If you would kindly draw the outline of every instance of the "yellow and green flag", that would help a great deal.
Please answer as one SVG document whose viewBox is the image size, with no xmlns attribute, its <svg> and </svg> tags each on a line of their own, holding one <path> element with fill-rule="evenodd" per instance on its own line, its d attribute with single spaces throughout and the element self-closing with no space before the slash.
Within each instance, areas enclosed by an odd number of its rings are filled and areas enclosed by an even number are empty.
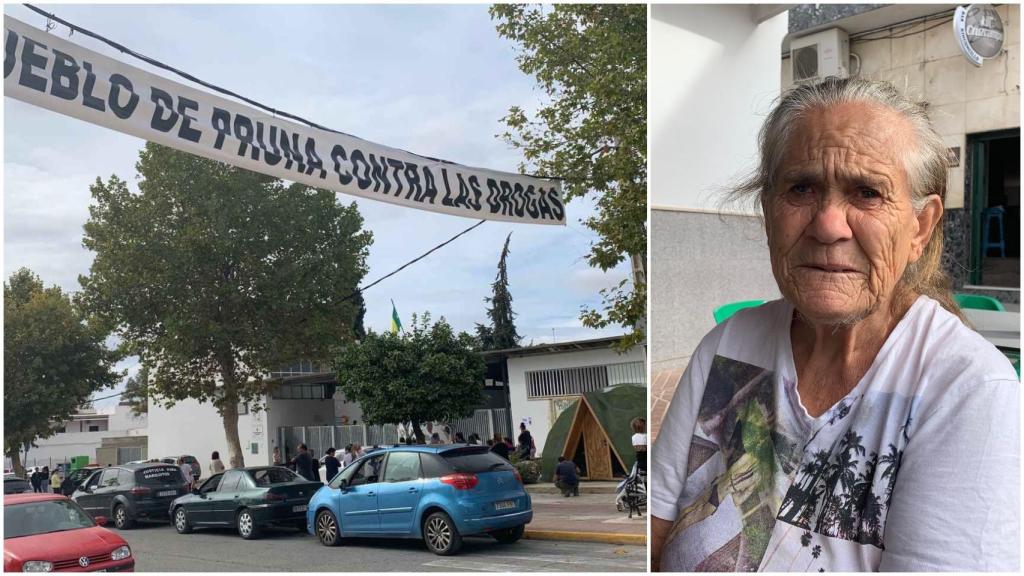
<svg viewBox="0 0 1024 576">
<path fill-rule="evenodd" d="M 392 299 L 391 333 L 397 334 L 400 330 L 404 332 L 397 310 Z"/>
</svg>

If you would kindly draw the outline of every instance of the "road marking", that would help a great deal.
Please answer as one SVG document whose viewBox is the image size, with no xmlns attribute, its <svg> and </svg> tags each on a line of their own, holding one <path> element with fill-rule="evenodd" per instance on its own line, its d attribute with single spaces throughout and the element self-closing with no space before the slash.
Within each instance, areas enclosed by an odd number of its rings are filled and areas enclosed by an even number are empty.
<svg viewBox="0 0 1024 576">
<path fill-rule="evenodd" d="M 488 561 L 487 562 L 453 558 L 442 558 L 422 565 L 424 566 L 461 570 L 471 570 L 489 572 L 505 572 L 512 573 L 522 571 L 522 566 L 507 564 L 498 564 Z"/>
<path fill-rule="evenodd" d="M 646 571 L 646 557 L 628 560 L 624 559 L 622 560 L 602 559 L 590 557 L 582 558 L 568 558 L 564 556 L 545 554 L 539 554 L 527 556 L 519 556 L 499 554 L 489 556 L 497 559 L 526 561 L 533 562 L 576 564 L 598 565 L 621 568 L 631 565 Z"/>
</svg>

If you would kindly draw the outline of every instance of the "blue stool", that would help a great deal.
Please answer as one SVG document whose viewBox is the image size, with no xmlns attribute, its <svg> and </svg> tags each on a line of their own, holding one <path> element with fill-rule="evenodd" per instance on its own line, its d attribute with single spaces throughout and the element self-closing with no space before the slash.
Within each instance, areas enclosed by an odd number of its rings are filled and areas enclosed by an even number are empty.
<svg viewBox="0 0 1024 576">
<path fill-rule="evenodd" d="M 1005 241 L 1003 221 L 1004 208 L 1001 206 L 994 206 L 983 211 L 983 227 L 982 250 L 982 255 L 987 257 L 989 248 L 998 248 L 1000 252 L 999 257 L 1005 257 Z M 998 227 L 998 241 L 992 241 L 990 238 L 990 225 L 994 220 Z"/>
</svg>

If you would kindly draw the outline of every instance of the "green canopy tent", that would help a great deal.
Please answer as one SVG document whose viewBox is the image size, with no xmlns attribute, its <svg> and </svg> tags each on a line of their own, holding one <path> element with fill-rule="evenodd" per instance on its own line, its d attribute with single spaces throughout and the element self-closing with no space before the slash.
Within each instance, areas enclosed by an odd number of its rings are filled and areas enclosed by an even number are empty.
<svg viewBox="0 0 1024 576">
<path fill-rule="evenodd" d="M 580 468 L 582 477 L 591 480 L 611 480 L 628 472 L 636 460 L 631 440 L 632 434 L 631 422 L 638 417 L 646 417 L 647 388 L 639 385 L 622 384 L 603 391 L 588 392 L 561 413 L 551 428 L 546 439 L 542 456 L 541 481 L 551 481 L 559 455 L 575 461 Z"/>
</svg>

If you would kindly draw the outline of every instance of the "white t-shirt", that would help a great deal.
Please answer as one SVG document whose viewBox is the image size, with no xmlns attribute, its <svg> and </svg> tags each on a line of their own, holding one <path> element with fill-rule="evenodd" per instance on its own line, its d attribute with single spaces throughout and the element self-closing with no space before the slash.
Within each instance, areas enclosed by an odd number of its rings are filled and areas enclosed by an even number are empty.
<svg viewBox="0 0 1024 576">
<path fill-rule="evenodd" d="M 642 446 L 646 448 L 647 442 L 647 435 L 644 433 L 634 433 L 631 439 L 631 443 L 634 447 L 638 446 Z"/>
<path fill-rule="evenodd" d="M 793 308 L 784 299 L 741 311 L 705 336 L 680 381 L 653 448 L 652 515 L 675 522 L 662 551 L 663 571 L 878 571 L 1017 570 L 1019 565 L 1019 385 L 1015 372 L 1003 354 L 934 301 L 922 295 L 893 330 L 864 377 L 850 393 L 818 418 L 811 418 L 799 400 L 790 336 Z"/>
</svg>

